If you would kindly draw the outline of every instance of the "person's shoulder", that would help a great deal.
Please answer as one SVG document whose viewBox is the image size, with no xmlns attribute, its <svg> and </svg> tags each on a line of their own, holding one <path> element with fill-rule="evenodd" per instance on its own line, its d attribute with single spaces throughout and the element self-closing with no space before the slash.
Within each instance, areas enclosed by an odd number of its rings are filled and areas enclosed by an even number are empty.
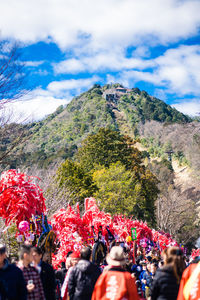
<svg viewBox="0 0 200 300">
<path fill-rule="evenodd" d="M 92 272 L 93 272 L 98 275 L 98 276 L 102 274 L 102 269 L 98 266 L 92 263 L 91 262 L 92 266 Z"/>
<path fill-rule="evenodd" d="M 91 262 L 90 263 L 90 264 L 92 267 L 93 268 L 96 270 L 102 271 L 101 270 L 100 266 L 97 265 Z"/>
<path fill-rule="evenodd" d="M 51 265 L 43 261 L 41 263 L 41 267 L 44 269 L 48 270 L 52 270 L 53 268 Z"/>
<path fill-rule="evenodd" d="M 171 277 L 173 280 L 174 276 L 174 273 L 172 268 L 170 267 L 163 267 L 158 269 L 157 270 L 154 277 L 154 282 L 155 280 L 157 281 L 170 280 Z"/>
<path fill-rule="evenodd" d="M 21 275 L 23 274 L 22 270 L 20 268 L 14 264 L 8 264 L 8 267 L 7 268 L 9 272 L 15 273 L 20 276 Z"/>
</svg>

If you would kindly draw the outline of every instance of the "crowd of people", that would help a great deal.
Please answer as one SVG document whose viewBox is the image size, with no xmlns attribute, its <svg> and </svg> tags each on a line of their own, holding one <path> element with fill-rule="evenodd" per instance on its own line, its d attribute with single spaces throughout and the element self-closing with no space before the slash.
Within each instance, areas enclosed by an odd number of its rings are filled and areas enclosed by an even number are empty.
<svg viewBox="0 0 200 300">
<path fill-rule="evenodd" d="M 88 246 L 84 246 L 80 251 L 71 251 L 67 254 L 65 262 L 56 270 L 48 263 L 44 261 L 43 253 L 40 248 L 25 244 L 20 247 L 18 261 L 12 264 L 8 260 L 6 252 L 6 245 L 0 244 L 0 300 L 69 300 L 77 300 L 81 299 L 86 300 L 135 300 L 143 299 L 176 300 L 200 300 L 200 257 L 191 262 L 184 256 L 182 250 L 177 247 L 169 247 L 160 253 L 154 249 L 146 255 L 141 251 L 137 253 L 137 257 L 135 261 L 129 257 L 131 256 L 122 245 L 113 246 L 100 266 L 91 261 L 92 248 Z"/>
</svg>

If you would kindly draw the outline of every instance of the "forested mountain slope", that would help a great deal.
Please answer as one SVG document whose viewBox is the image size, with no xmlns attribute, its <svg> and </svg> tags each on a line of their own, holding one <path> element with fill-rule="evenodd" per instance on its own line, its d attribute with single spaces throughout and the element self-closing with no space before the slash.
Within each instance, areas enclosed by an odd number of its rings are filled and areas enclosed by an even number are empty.
<svg viewBox="0 0 200 300">
<path fill-rule="evenodd" d="M 65 107 L 59 107 L 56 112 L 39 122 L 23 125 L 10 124 L 1 129 L 0 148 L 0 155 L 1 171 L 11 168 L 26 169 L 29 174 L 43 178 L 41 185 L 45 192 L 49 189 L 48 185 L 53 177 L 59 164 L 69 158 L 73 160 L 82 142 L 88 135 L 97 133 L 101 127 L 113 130 L 137 140 L 142 154 L 143 164 L 158 178 L 160 194 L 157 200 L 156 220 L 159 229 L 164 230 L 181 239 L 185 238 L 185 243 L 193 241 L 198 233 L 200 190 L 199 182 L 200 158 L 200 123 L 186 116 L 157 98 L 151 96 L 137 88 L 127 89 L 118 84 L 102 86 L 96 85 L 88 91 L 75 98 Z M 181 176 L 180 166 L 186 169 L 190 179 L 187 183 Z M 56 205 L 61 205 L 60 200 L 56 198 L 59 191 L 53 188 L 52 200 Z M 62 201 L 66 202 L 66 193 Z M 192 236 L 185 234 L 192 231 Z M 171 155 L 172 163 L 168 160 Z M 16 139 L 19 135 L 20 139 Z"/>
<path fill-rule="evenodd" d="M 118 84 L 102 86 L 96 85 L 88 91 L 75 98 L 68 104 L 66 108 L 59 107 L 55 113 L 50 115 L 41 122 L 35 123 L 29 125 L 29 130 L 33 132 L 32 137 L 24 144 L 19 146 L 16 152 L 18 156 L 16 161 L 16 165 L 30 165 L 37 163 L 42 167 L 46 167 L 55 160 L 58 160 L 73 156 L 83 139 L 90 133 L 96 133 L 102 127 L 118 130 L 131 136 L 136 136 L 139 134 L 140 124 L 144 124 L 148 121 L 154 120 L 160 123 L 175 123 L 186 124 L 192 120 L 165 103 L 159 99 L 149 96 L 145 91 L 141 91 L 136 88 L 130 89 L 126 89 Z"/>
</svg>

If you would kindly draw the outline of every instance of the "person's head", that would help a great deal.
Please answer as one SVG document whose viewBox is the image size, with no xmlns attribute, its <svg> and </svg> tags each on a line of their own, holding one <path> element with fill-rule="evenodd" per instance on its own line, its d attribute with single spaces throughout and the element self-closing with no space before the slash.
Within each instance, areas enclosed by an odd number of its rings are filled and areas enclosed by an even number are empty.
<svg viewBox="0 0 200 300">
<path fill-rule="evenodd" d="M 142 269 L 145 270 L 146 270 L 147 266 L 145 262 L 142 262 L 141 265 L 142 265 Z"/>
<path fill-rule="evenodd" d="M 108 264 L 108 265 L 113 266 L 117 266 L 121 267 L 125 266 L 126 262 L 126 260 L 123 250 L 124 249 L 120 246 L 113 246 L 109 254 L 107 254 L 106 259 L 106 260 Z"/>
<path fill-rule="evenodd" d="M 179 283 L 185 266 L 185 265 L 183 257 L 183 252 L 177 247 L 170 247 L 164 250 L 163 249 L 162 255 L 164 263 L 164 266 L 171 266 L 173 270 L 174 274 L 177 279 L 177 280 Z"/>
<path fill-rule="evenodd" d="M 91 250 L 89 247 L 85 247 L 81 249 L 81 254 L 80 252 L 81 258 L 81 259 L 88 260 L 89 262 L 91 255 L 92 251 Z"/>
<path fill-rule="evenodd" d="M 79 251 L 75 251 L 70 255 L 71 261 L 71 265 L 74 266 L 77 264 L 80 259 L 80 252 Z"/>
<path fill-rule="evenodd" d="M 33 247 L 32 250 L 33 262 L 37 265 L 39 264 L 42 258 L 43 253 L 41 249 L 42 248 L 37 247 Z"/>
<path fill-rule="evenodd" d="M 66 259 L 64 265 L 65 268 L 68 269 L 72 266 L 71 259 L 71 255 L 73 252 L 74 251 L 69 251 L 66 256 Z"/>
<path fill-rule="evenodd" d="M 31 263 L 33 258 L 32 253 L 32 246 L 30 245 L 23 245 L 20 247 L 19 254 L 19 259 L 29 264 L 30 263 Z"/>
<path fill-rule="evenodd" d="M 158 267 L 161 268 L 162 268 L 164 264 L 163 260 L 160 260 L 158 263 Z"/>
<path fill-rule="evenodd" d="M 6 246 L 4 244 L 0 244 L 0 266 L 1 268 L 4 264 L 4 260 L 6 259 Z"/>
<path fill-rule="evenodd" d="M 157 267 L 157 263 L 151 263 L 151 273 L 154 274 L 155 274 L 158 266 Z"/>
<path fill-rule="evenodd" d="M 42 259 L 43 261 L 50 264 L 51 262 L 51 256 L 49 252 L 44 252 Z"/>
<path fill-rule="evenodd" d="M 150 262 L 152 261 L 152 257 L 151 256 L 147 256 L 147 261 Z"/>
<path fill-rule="evenodd" d="M 146 270 L 149 272 L 151 272 L 151 263 L 149 262 L 148 261 Z"/>
<path fill-rule="evenodd" d="M 68 268 L 72 266 L 71 258 L 69 255 L 67 258 L 66 256 L 65 267 L 66 269 L 70 269 Z"/>
</svg>

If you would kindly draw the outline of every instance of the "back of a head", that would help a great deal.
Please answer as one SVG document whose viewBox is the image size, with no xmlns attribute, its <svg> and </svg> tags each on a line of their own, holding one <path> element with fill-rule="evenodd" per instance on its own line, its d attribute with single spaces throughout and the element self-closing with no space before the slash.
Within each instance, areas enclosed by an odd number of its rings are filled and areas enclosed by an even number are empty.
<svg viewBox="0 0 200 300">
<path fill-rule="evenodd" d="M 169 247 L 162 252 L 164 259 L 164 266 L 171 266 L 173 270 L 174 274 L 177 279 L 178 283 L 179 283 L 183 272 L 185 268 L 184 258 L 183 257 L 183 253 L 180 248 L 176 247 Z"/>
<path fill-rule="evenodd" d="M 24 255 L 25 253 L 30 254 L 32 246 L 28 245 L 22 245 L 20 248 L 18 255 L 20 260 L 23 260 L 24 259 Z"/>
<path fill-rule="evenodd" d="M 86 247 L 82 248 L 80 253 L 81 257 L 81 259 L 88 260 L 89 262 L 91 255 L 91 249 L 89 247 Z"/>
<path fill-rule="evenodd" d="M 2 243 L 0 243 L 0 254 L 2 254 L 6 253 L 6 245 Z"/>
</svg>

